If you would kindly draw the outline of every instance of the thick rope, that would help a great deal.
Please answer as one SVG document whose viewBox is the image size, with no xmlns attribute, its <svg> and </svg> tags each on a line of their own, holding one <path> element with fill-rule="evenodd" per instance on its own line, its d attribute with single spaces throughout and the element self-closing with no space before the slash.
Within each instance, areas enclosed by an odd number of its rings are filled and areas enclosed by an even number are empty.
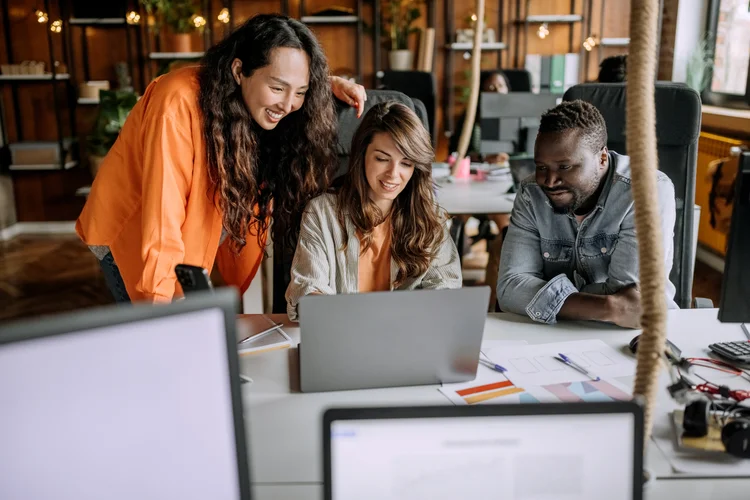
<svg viewBox="0 0 750 500">
<path fill-rule="evenodd" d="M 476 12 L 477 20 L 475 26 L 472 54 L 471 89 L 470 95 L 467 105 L 466 116 L 458 145 L 457 157 L 453 167 L 452 175 L 455 175 L 467 152 L 476 117 L 476 110 L 479 96 L 481 67 L 481 43 L 484 26 L 483 25 L 485 6 L 485 0 L 476 0 Z"/>
<path fill-rule="evenodd" d="M 645 401 L 645 432 L 644 437 L 647 442 L 651 433 L 662 353 L 665 347 L 667 311 L 665 292 L 664 254 L 656 180 L 658 165 L 655 126 L 654 86 L 656 69 L 656 53 L 659 0 L 631 0 L 630 47 L 628 59 L 626 124 L 627 142 L 627 152 L 631 159 L 633 196 L 635 204 L 635 219 L 639 248 L 641 301 L 642 307 L 641 325 L 643 329 L 637 352 L 637 362 L 634 395 L 642 396 Z"/>
</svg>

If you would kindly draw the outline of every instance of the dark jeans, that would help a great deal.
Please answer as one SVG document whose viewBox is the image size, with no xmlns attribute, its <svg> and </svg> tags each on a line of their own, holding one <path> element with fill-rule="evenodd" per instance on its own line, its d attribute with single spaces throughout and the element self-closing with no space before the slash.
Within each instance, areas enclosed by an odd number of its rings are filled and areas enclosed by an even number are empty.
<svg viewBox="0 0 750 500">
<path fill-rule="evenodd" d="M 131 302 L 124 283 L 123 279 L 111 253 L 108 253 L 100 262 L 101 267 L 107 284 L 114 298 L 117 303 L 127 303 Z"/>
</svg>

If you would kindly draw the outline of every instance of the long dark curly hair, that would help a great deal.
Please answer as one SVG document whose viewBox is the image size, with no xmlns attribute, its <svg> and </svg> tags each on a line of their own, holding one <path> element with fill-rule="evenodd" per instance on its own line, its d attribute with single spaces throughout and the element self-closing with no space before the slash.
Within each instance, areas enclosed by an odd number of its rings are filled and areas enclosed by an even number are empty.
<svg viewBox="0 0 750 500">
<path fill-rule="evenodd" d="M 329 185 L 337 164 L 335 150 L 336 120 L 327 62 L 316 38 L 306 26 L 296 20 L 280 15 L 256 15 L 232 32 L 230 36 L 207 51 L 201 62 L 199 102 L 204 121 L 203 126 L 208 168 L 213 190 L 212 196 L 223 214 L 223 225 L 238 252 L 244 247 L 248 234 L 254 233 L 262 245 L 272 215 L 274 241 L 283 243 L 285 248 L 294 248 L 303 209 L 309 200 L 325 191 Z M 243 100 L 240 87 L 234 79 L 231 68 L 234 58 L 242 61 L 242 75 L 249 77 L 258 69 L 268 65 L 272 51 L 281 47 L 305 50 L 309 58 L 309 86 L 302 108 L 282 119 L 273 130 L 267 131 L 255 123 Z"/>
<path fill-rule="evenodd" d="M 348 172 L 337 184 L 337 217 L 346 234 L 346 217 L 350 218 L 362 237 L 361 251 L 366 250 L 371 243 L 373 229 L 387 217 L 368 196 L 368 181 L 366 177 L 366 155 L 368 147 L 377 133 L 388 133 L 402 154 L 414 164 L 414 173 L 405 188 L 396 198 L 391 209 L 391 255 L 398 268 L 396 287 L 406 279 L 426 272 L 443 242 L 444 232 L 442 225 L 445 221 L 434 198 L 432 172 L 432 163 L 434 156 L 429 134 L 415 113 L 405 105 L 395 101 L 378 103 L 368 111 L 353 138 Z"/>
</svg>

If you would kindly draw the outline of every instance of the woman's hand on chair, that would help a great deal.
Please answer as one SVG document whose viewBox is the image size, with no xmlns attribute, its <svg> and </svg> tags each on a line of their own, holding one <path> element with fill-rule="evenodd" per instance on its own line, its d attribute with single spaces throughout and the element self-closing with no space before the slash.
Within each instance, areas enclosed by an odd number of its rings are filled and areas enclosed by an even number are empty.
<svg viewBox="0 0 750 500">
<path fill-rule="evenodd" d="M 338 99 L 348 104 L 353 107 L 357 108 L 357 118 L 361 117 L 364 108 L 364 104 L 367 98 L 364 86 L 337 76 L 331 76 L 330 79 L 333 95 Z"/>
</svg>

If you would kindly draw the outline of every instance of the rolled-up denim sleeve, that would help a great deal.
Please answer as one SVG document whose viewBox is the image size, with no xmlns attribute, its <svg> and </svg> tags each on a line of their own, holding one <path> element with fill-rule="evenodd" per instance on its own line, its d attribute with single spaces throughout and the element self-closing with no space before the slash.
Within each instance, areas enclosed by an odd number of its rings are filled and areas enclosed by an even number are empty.
<svg viewBox="0 0 750 500">
<path fill-rule="evenodd" d="M 540 248 L 540 238 L 527 186 L 522 185 L 516 197 L 509 226 L 502 250 L 497 290 L 498 303 L 503 311 L 527 315 L 535 321 L 550 324 L 555 323 L 559 312 L 568 296 L 579 291 L 566 275 L 559 275 L 548 281 L 544 279 L 543 268 L 543 261 Z"/>
</svg>

